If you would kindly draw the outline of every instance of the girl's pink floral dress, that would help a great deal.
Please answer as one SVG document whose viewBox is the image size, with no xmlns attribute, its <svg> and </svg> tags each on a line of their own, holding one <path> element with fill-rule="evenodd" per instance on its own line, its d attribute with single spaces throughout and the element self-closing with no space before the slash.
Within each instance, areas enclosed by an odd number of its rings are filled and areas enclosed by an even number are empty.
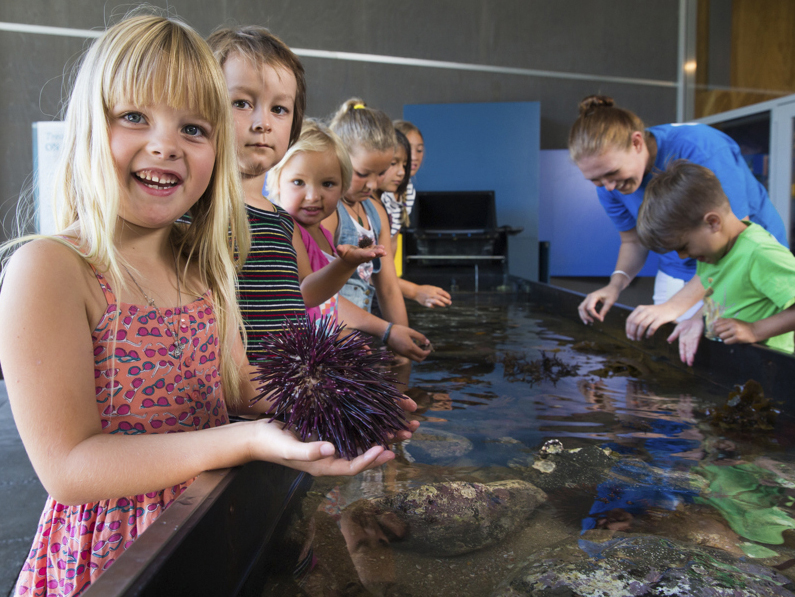
<svg viewBox="0 0 795 597">
<path fill-rule="evenodd" d="M 219 426 L 228 423 L 227 409 L 222 394 L 218 369 L 218 340 L 212 301 L 209 292 L 194 302 L 181 308 L 161 310 L 162 318 L 153 307 L 117 303 L 116 297 L 102 275 L 95 271 L 109 307 L 93 333 L 96 398 L 104 432 L 111 434 L 175 433 Z M 67 507 L 48 497 L 31 550 L 19 576 L 14 595 L 47 595 L 70 596 L 79 594 L 118 558 L 133 542 L 193 482 L 193 478 L 160 491 Z M 181 359 L 170 357 L 168 350 L 174 343 L 172 329 L 177 331 L 184 349 Z"/>
</svg>

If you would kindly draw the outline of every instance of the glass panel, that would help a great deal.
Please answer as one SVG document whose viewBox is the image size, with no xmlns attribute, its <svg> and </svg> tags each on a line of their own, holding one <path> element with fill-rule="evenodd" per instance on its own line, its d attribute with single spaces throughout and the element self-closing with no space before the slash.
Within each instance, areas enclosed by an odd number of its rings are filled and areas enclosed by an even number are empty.
<svg viewBox="0 0 795 597">
<path fill-rule="evenodd" d="M 790 178 L 791 182 L 790 189 L 790 233 L 789 237 L 791 250 L 795 248 L 795 119 L 791 119 L 791 134 L 790 141 L 793 149 L 789 166 L 790 166 Z"/>
<path fill-rule="evenodd" d="M 790 0 L 698 0 L 696 55 L 696 70 L 695 117 L 699 118 L 795 93 L 795 62 L 791 58 L 795 53 L 795 3 Z"/>
<path fill-rule="evenodd" d="M 740 147 L 741 152 L 753 174 L 765 187 L 769 191 L 770 122 L 771 116 L 769 110 L 762 113 L 712 124 L 712 126 L 725 133 L 733 139 Z"/>
</svg>

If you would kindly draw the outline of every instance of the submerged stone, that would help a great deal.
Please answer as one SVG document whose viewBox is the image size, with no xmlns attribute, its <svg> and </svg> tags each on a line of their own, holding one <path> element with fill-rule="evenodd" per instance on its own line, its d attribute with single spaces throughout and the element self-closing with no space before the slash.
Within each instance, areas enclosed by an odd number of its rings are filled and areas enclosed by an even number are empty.
<svg viewBox="0 0 795 597">
<path fill-rule="evenodd" d="M 502 584 L 492 597 L 546 597 L 567 595 L 583 597 L 768 597 L 772 596 L 795 597 L 791 581 L 771 568 L 743 561 L 721 550 L 696 546 L 652 535 L 621 536 L 601 543 L 584 540 L 542 550 L 533 554 L 526 565 Z"/>
<path fill-rule="evenodd" d="M 567 450 L 541 450 L 539 455 L 523 463 L 514 461 L 508 464 L 513 468 L 519 470 L 524 478 L 535 485 L 546 491 L 563 487 L 578 487 L 596 485 L 604 481 L 610 470 L 617 462 L 610 454 L 610 450 L 604 450 L 595 446 Z"/>
<path fill-rule="evenodd" d="M 465 455 L 473 449 L 473 444 L 468 438 L 445 431 L 433 429 L 425 429 L 421 427 L 413 435 L 411 439 L 404 442 L 404 449 L 414 460 L 429 461 L 450 461 Z"/>
<path fill-rule="evenodd" d="M 452 556 L 471 552 L 500 541 L 513 531 L 519 530 L 538 505 L 546 499 L 546 493 L 531 484 L 520 480 L 506 480 L 487 484 L 463 482 L 448 482 L 422 486 L 395 495 L 358 502 L 350 507 L 369 508 L 380 515 L 392 512 L 407 528 L 406 534 L 393 546 L 438 556 Z"/>
</svg>

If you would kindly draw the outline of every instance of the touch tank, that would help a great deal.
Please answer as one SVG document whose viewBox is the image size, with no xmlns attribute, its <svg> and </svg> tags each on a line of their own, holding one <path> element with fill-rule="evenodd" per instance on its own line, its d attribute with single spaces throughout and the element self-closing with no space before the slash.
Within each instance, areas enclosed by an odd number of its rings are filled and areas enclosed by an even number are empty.
<svg viewBox="0 0 795 597">
<path fill-rule="evenodd" d="M 188 497 L 172 533 L 167 519 L 149 538 L 148 530 L 86 594 L 226 594 L 259 595 L 436 595 L 440 596 L 601 595 L 795 595 L 795 458 L 792 407 L 787 403 L 795 371 L 793 357 L 757 346 L 732 347 L 704 340 L 693 369 L 679 364 L 677 346 L 667 346 L 664 328 L 652 340 L 630 344 L 622 331 L 629 310 L 614 306 L 605 324 L 585 328 L 575 316 L 580 295 L 533 282 L 526 293 L 460 294 L 446 311 L 411 309 L 412 324 L 433 341 L 434 353 L 423 363 L 393 369 L 419 406 L 420 429 L 412 439 L 395 446 L 397 460 L 354 478 L 309 478 L 281 468 L 264 465 L 206 474 L 204 493 Z M 221 542 L 225 549 L 208 548 L 209 541 Z"/>
</svg>

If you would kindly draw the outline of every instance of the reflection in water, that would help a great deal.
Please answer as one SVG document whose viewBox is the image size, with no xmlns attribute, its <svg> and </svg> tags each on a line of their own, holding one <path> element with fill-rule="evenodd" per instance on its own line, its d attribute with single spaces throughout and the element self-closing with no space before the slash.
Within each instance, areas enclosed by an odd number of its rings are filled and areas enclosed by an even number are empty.
<svg viewBox="0 0 795 597">
<path fill-rule="evenodd" d="M 304 503 L 302 550 L 307 569 L 298 580 L 274 578 L 265 589 L 263 595 L 451 595 L 457 597 L 487 595 L 543 550 L 566 546 L 560 553 L 587 555 L 604 541 L 625 536 L 656 535 L 699 548 L 715 547 L 732 557 L 747 557 L 788 574 L 795 570 L 795 467 L 791 442 L 792 415 L 780 414 L 776 430 L 734 436 L 710 425 L 706 413 L 726 401 L 726 392 L 666 363 L 666 356 L 644 354 L 635 347 L 601 336 L 571 320 L 551 317 L 524 303 L 483 296 L 459 298 L 445 311 L 411 309 L 412 324 L 432 340 L 436 351 L 422 364 L 398 363 L 394 369 L 403 390 L 417 402 L 420 434 L 396 447 L 397 460 L 353 479 L 318 479 Z M 510 496 L 498 494 L 473 505 L 471 515 L 511 526 L 504 539 L 457 556 L 430 555 L 413 547 L 418 529 L 405 512 L 373 507 L 374 499 L 441 484 L 485 484 L 512 480 L 526 481 L 544 490 L 548 499 L 525 518 L 493 517 L 493 508 L 515 513 Z M 572 376 L 517 375 L 517 368 L 546 358 L 577 372 Z M 559 440 L 565 450 L 540 451 L 545 441 Z M 470 543 L 472 536 L 455 538 L 455 525 L 449 523 L 451 542 Z M 435 507 L 431 496 L 427 504 L 413 505 L 415 513 Z"/>
</svg>

